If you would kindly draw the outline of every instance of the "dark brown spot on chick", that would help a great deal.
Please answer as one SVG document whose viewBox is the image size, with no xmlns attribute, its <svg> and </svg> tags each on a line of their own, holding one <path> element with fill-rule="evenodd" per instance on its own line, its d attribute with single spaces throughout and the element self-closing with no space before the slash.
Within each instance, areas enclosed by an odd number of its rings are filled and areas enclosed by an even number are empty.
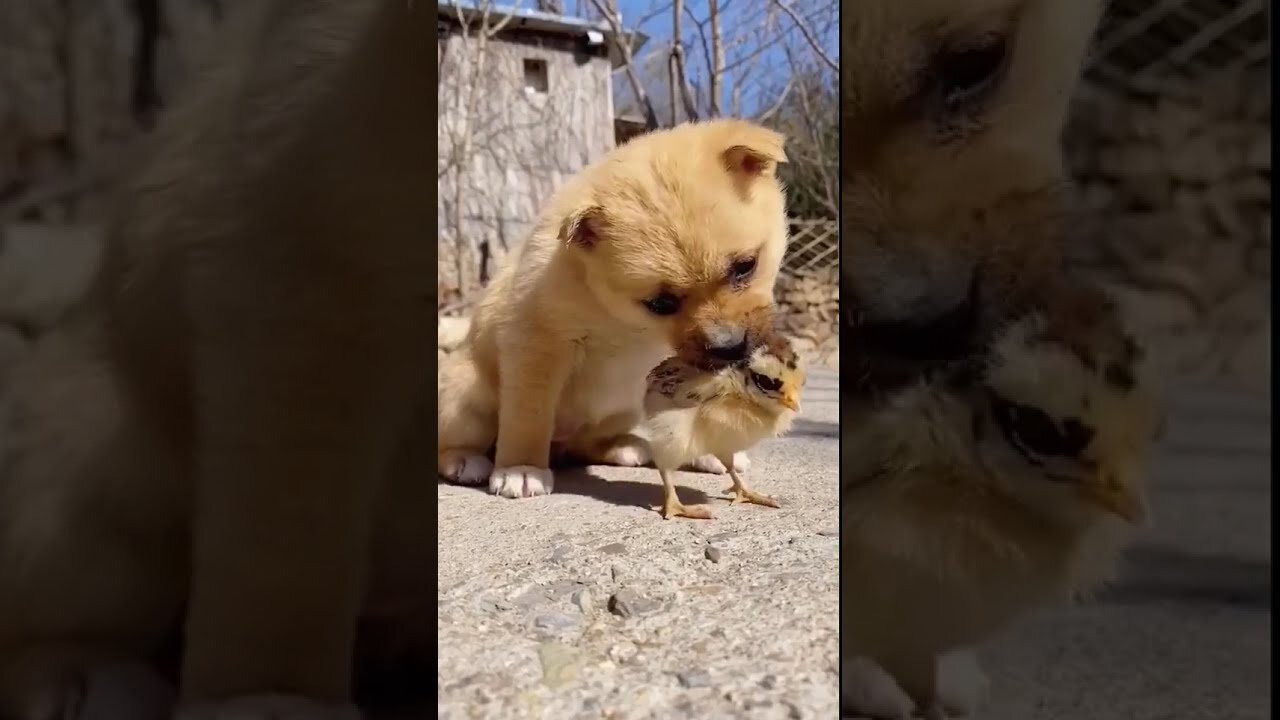
<svg viewBox="0 0 1280 720">
<path fill-rule="evenodd" d="M 1105 370 L 1104 376 L 1107 383 L 1114 389 L 1126 392 L 1131 391 L 1134 387 L 1136 382 L 1132 372 L 1127 368 L 1117 363 L 1109 363 Z"/>
</svg>

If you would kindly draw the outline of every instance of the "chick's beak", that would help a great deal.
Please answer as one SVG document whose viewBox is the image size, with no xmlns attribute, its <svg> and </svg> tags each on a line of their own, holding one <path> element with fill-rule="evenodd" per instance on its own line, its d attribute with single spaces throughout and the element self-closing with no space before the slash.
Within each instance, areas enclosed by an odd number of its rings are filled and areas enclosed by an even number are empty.
<svg viewBox="0 0 1280 720">
<path fill-rule="evenodd" d="M 782 395 L 779 402 L 785 407 L 792 411 L 796 412 L 800 412 L 800 405 L 799 400 L 794 393 L 788 392 Z"/>
<path fill-rule="evenodd" d="M 1123 484 L 1113 476 L 1105 475 L 1082 486 L 1082 492 L 1086 501 L 1100 509 L 1117 516 L 1134 525 L 1142 524 L 1146 518 L 1145 503 L 1141 496 Z"/>
</svg>

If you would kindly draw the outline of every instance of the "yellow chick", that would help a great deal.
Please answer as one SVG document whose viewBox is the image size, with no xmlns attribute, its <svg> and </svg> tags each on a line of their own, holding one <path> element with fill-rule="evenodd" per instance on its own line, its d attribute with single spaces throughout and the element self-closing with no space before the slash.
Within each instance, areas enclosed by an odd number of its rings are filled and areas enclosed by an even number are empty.
<svg viewBox="0 0 1280 720">
<path fill-rule="evenodd" d="M 947 710 L 967 715 L 983 690 L 957 688 L 946 668 L 948 656 L 973 648 L 1029 609 L 1083 595 L 1111 577 L 1121 550 L 1145 516 L 1145 466 L 1160 423 L 1160 411 L 1143 350 L 1123 331 L 1110 304 L 1093 292 L 1071 288 L 1005 326 L 975 362 L 886 395 L 869 406 L 842 408 L 842 619 L 842 702 L 847 713 L 880 718 L 910 717 L 914 711 L 937 719 Z M 897 687 L 875 690 L 877 671 L 893 679 Z M 961 682 L 986 685 L 975 664 Z"/>
<path fill-rule="evenodd" d="M 664 483 L 663 517 L 712 518 L 707 508 L 681 504 L 671 478 L 675 470 L 705 455 L 715 456 L 727 468 L 734 485 L 725 492 L 733 492 L 733 503 L 747 502 L 778 508 L 778 502 L 746 487 L 732 457 L 763 440 L 786 433 L 799 409 L 805 370 L 787 339 L 772 334 L 743 362 L 716 369 L 701 368 L 675 356 L 664 361 L 649 373 L 645 404 L 647 416 L 645 426 L 653 461 Z"/>
</svg>

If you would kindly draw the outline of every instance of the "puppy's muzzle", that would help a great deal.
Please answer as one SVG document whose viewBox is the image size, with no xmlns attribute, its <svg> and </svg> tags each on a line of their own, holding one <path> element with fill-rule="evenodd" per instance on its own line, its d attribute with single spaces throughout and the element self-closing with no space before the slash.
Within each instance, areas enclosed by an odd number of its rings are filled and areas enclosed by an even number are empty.
<svg viewBox="0 0 1280 720">
<path fill-rule="evenodd" d="M 738 327 L 717 326 L 709 329 L 706 333 L 706 340 L 704 350 L 709 359 L 725 363 L 735 363 L 745 359 L 748 354 L 749 346 L 746 329 Z"/>
</svg>

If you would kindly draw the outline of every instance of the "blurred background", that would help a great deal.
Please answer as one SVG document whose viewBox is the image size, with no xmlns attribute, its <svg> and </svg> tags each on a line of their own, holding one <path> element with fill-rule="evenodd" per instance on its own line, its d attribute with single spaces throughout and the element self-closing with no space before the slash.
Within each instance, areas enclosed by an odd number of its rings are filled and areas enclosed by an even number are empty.
<svg viewBox="0 0 1280 720">
<path fill-rule="evenodd" d="M 1099 276 L 1122 301 L 1134 323 L 1182 376 L 1254 389 L 1269 388 L 1271 332 L 1271 128 L 1269 3 L 1264 0 L 1112 0 L 1096 38 L 1092 58 L 1066 139 L 1067 160 L 1076 178 L 1085 223 L 1072 255 L 1082 268 Z"/>
<path fill-rule="evenodd" d="M 439 0 L 439 273 L 437 302 L 442 315 L 462 315 L 504 254 L 526 234 L 540 204 L 561 180 L 635 133 L 689 119 L 731 115 L 753 118 L 787 134 L 793 239 L 779 291 L 788 329 L 814 360 L 838 364 L 835 212 L 838 188 L 836 4 L 819 0 L 532 0 L 500 4 L 485 0 Z M 1182 373 L 1256 386 L 1270 383 L 1270 102 L 1268 25 L 1264 0 L 1113 0 L 1101 29 L 1066 142 L 1087 221 L 1072 252 L 1080 266 L 1106 282 Z M 129 150 L 151 128 L 155 115 L 188 82 L 202 47 L 236 0 L 100 0 L 96 2 L 0 1 L 0 218 L 5 236 L 0 261 L 0 369 L 59 314 L 96 264 L 97 231 Z"/>
</svg>

